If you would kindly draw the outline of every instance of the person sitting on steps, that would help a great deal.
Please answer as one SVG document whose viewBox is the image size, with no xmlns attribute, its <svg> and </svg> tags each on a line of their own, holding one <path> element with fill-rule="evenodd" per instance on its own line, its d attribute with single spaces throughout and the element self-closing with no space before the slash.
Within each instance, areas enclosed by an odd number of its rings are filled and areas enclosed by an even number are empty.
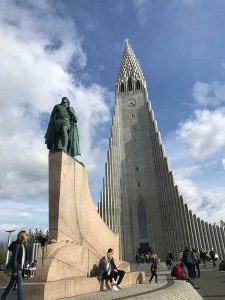
<svg viewBox="0 0 225 300">
<path fill-rule="evenodd" d="M 117 268 L 114 261 L 113 256 L 114 253 L 112 248 L 109 248 L 107 252 L 107 257 L 108 255 L 111 259 L 110 258 L 111 267 L 112 277 L 115 281 L 115 283 L 118 277 L 118 280 L 116 284 L 117 289 L 122 289 L 121 283 L 125 274 L 125 271 L 117 269 Z"/>
<path fill-rule="evenodd" d="M 110 262 L 112 258 L 112 255 L 108 253 L 107 252 L 107 257 L 104 256 L 100 261 L 97 270 L 97 277 L 99 281 L 104 280 L 106 280 L 106 286 L 109 290 L 110 288 L 109 284 L 108 286 L 108 281 L 110 281 L 111 287 L 111 291 L 118 291 L 118 287 L 117 289 L 115 278 L 114 280 L 113 275 L 111 264 Z"/>
<path fill-rule="evenodd" d="M 195 285 L 193 281 L 188 277 L 184 269 L 184 267 L 183 263 L 179 263 L 176 267 L 176 279 L 181 280 L 185 280 L 191 284 L 195 289 L 199 289 L 199 287 Z"/>
</svg>

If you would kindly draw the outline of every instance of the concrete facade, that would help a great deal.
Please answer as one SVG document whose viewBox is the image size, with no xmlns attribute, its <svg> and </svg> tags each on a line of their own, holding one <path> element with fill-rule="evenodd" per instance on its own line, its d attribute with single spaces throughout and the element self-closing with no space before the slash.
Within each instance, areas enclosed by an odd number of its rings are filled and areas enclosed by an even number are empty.
<svg viewBox="0 0 225 300">
<path fill-rule="evenodd" d="M 112 121 L 112 127 L 106 164 L 100 203 L 98 207 L 98 212 L 109 227 L 120 235 L 120 257 L 130 262 L 134 260 L 135 254 L 138 248 L 149 249 L 157 253 L 164 259 L 167 251 L 171 250 L 176 256 L 186 245 L 200 249 L 207 246 L 207 250 L 212 247 L 223 256 L 224 252 L 224 239 L 218 226 L 212 226 L 196 217 L 183 201 L 178 189 L 174 182 L 173 174 L 169 167 L 168 162 L 148 95 L 146 82 L 144 76 L 129 42 L 126 41 L 115 88 L 115 103 Z"/>
</svg>

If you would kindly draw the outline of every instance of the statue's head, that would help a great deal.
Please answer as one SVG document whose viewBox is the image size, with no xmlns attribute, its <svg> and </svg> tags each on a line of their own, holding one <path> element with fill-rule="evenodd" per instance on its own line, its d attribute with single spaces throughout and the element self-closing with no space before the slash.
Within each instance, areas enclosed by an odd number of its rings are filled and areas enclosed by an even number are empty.
<svg viewBox="0 0 225 300">
<path fill-rule="evenodd" d="M 67 97 L 63 97 L 62 100 L 63 101 L 60 103 L 65 104 L 67 103 L 69 106 L 70 102 L 69 99 Z"/>
</svg>

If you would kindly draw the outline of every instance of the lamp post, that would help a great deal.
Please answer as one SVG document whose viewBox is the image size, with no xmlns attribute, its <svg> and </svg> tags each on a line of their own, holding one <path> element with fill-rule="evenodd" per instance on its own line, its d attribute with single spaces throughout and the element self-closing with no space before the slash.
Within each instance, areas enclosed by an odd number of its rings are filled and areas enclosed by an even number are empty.
<svg viewBox="0 0 225 300">
<path fill-rule="evenodd" d="M 11 242 L 11 237 L 12 233 L 16 230 L 9 230 L 5 231 L 8 232 L 8 248 Z M 6 262 L 6 266 L 7 265 L 9 258 L 9 250 L 7 250 Z"/>
</svg>

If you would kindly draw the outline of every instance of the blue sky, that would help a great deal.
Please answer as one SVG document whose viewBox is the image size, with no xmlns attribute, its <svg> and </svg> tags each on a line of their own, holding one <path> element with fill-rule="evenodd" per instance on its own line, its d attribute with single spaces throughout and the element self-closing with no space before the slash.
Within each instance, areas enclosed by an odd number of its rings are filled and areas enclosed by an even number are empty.
<svg viewBox="0 0 225 300">
<path fill-rule="evenodd" d="M 225 58 L 225 29 L 224 25 L 225 1 L 195 0 L 86 0 L 24 1 L 0 0 L 0 37 L 3 42 L 0 49 L 1 60 L 0 79 L 1 102 L 0 139 L 1 162 L 0 183 L 0 240 L 6 236 L 4 231 L 8 229 L 48 228 L 48 153 L 43 140 L 51 110 L 55 104 L 60 102 L 62 96 L 68 96 L 79 118 L 78 125 L 81 143 L 82 159 L 87 168 L 90 186 L 93 200 L 97 203 L 101 189 L 111 124 L 111 117 L 114 100 L 114 87 L 123 49 L 124 40 L 128 37 L 144 73 L 152 106 L 175 179 L 181 193 L 191 209 L 203 219 L 217 223 L 224 218 L 225 212 Z"/>
</svg>

